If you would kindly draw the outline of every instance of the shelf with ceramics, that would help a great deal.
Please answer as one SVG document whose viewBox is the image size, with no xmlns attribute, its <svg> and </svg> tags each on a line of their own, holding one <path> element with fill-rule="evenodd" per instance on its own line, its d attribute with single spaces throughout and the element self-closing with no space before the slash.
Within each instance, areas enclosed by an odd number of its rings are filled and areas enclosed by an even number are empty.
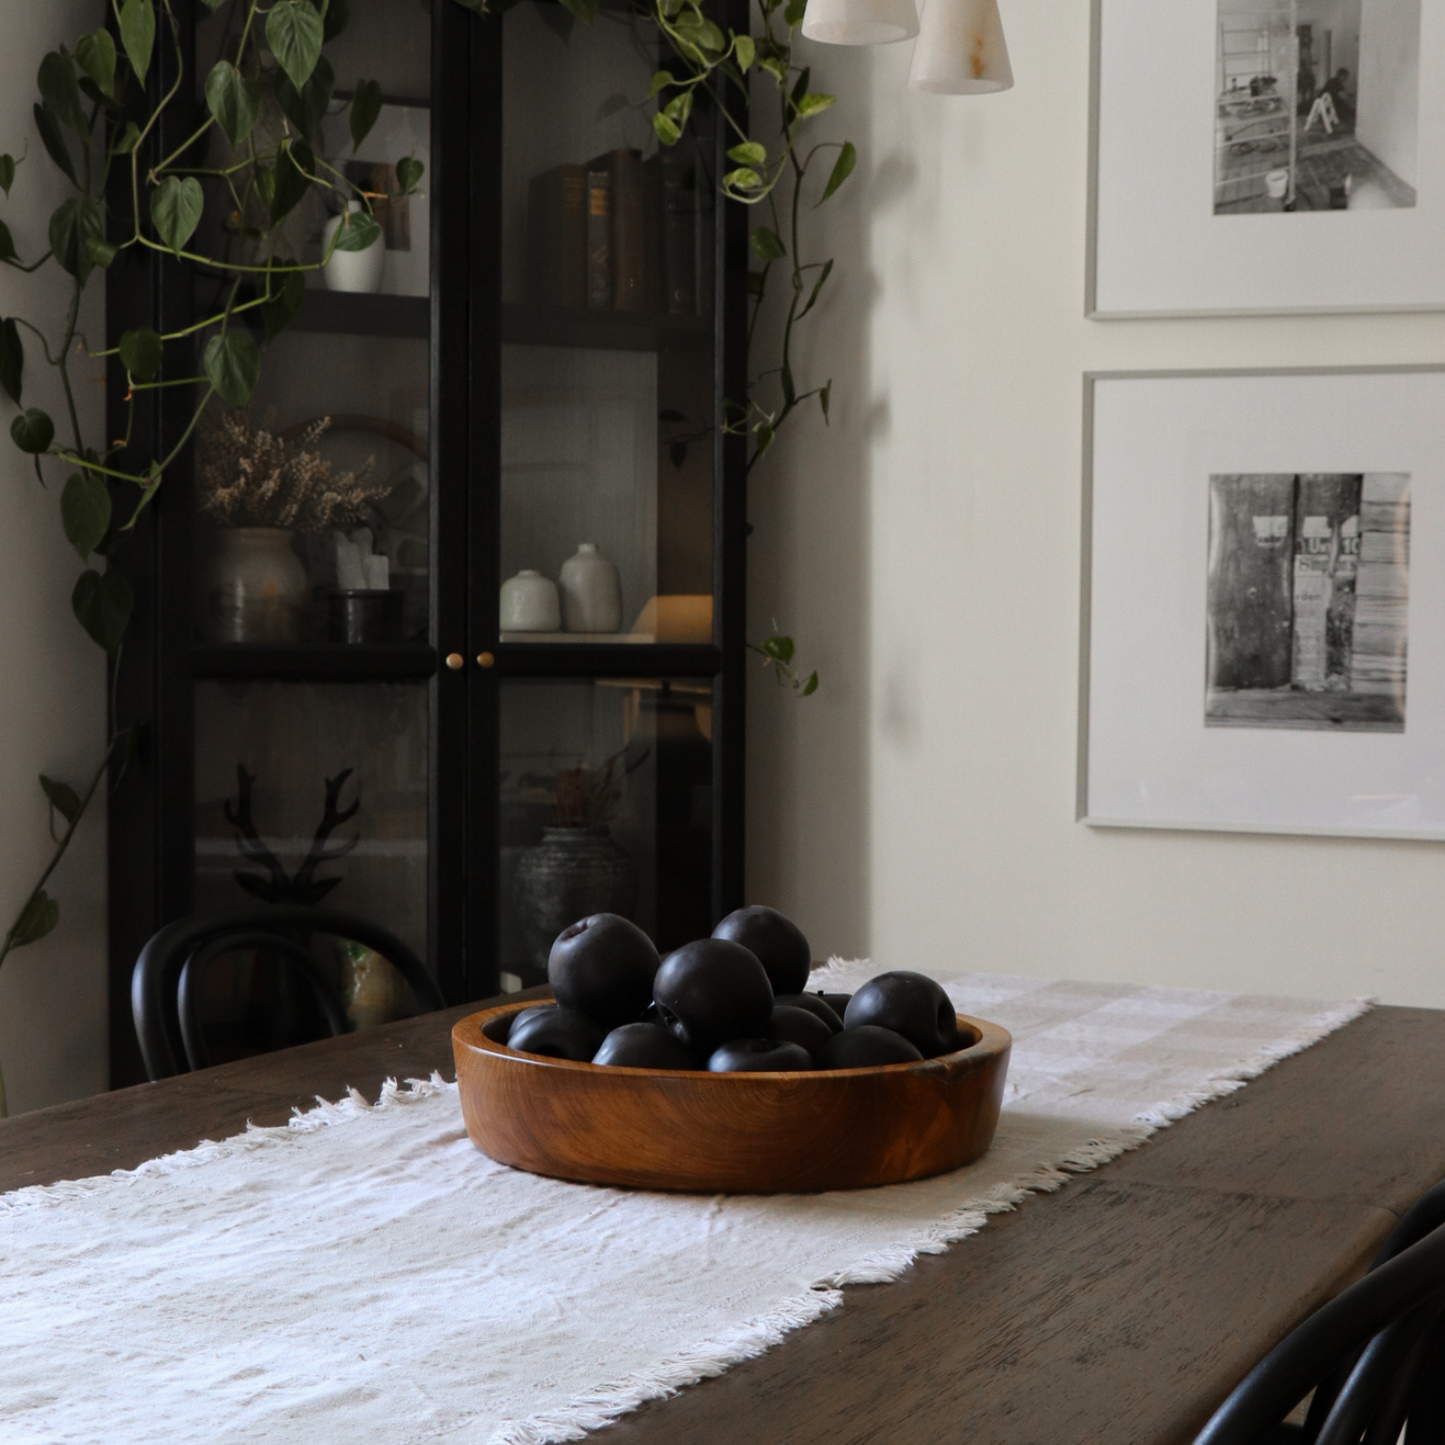
<svg viewBox="0 0 1445 1445">
<path fill-rule="evenodd" d="M 592 543 L 581 543 L 577 552 L 563 564 L 557 583 L 534 569 L 523 569 L 502 585 L 499 607 L 499 640 L 504 643 L 609 644 L 709 644 L 713 639 L 713 598 L 705 594 L 655 595 L 647 600 L 628 631 L 622 631 L 622 591 L 618 568 Z"/>
</svg>

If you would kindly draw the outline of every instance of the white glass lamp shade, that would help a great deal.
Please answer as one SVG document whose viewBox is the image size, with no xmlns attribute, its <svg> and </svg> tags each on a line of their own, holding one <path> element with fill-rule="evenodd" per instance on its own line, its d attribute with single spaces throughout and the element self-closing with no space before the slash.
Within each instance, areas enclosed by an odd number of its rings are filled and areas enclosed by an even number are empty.
<svg viewBox="0 0 1445 1445">
<path fill-rule="evenodd" d="M 1012 88 L 1014 80 L 996 0 L 926 0 L 909 76 L 910 88 L 936 93 L 951 94 L 989 93 Z"/>
<path fill-rule="evenodd" d="M 810 40 L 839 45 L 866 45 L 890 43 L 912 38 L 920 32 L 915 0 L 808 0 L 801 33 Z"/>
</svg>

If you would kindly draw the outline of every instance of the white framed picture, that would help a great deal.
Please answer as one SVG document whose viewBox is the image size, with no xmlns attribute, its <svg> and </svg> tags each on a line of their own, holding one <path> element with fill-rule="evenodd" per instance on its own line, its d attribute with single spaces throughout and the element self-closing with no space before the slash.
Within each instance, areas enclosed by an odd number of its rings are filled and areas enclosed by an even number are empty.
<svg viewBox="0 0 1445 1445">
<path fill-rule="evenodd" d="M 1445 839 L 1445 367 L 1350 370 L 1095 375 L 1087 378 L 1078 818 L 1089 825 Z"/>
<path fill-rule="evenodd" d="M 1094 0 L 1089 258 L 1086 309 L 1092 317 L 1434 309 L 1445 305 L 1445 7 L 1411 0 Z"/>
<path fill-rule="evenodd" d="M 386 251 L 381 290 L 383 294 L 424 297 L 430 294 L 430 193 L 431 189 L 430 110 L 420 105 L 383 104 L 376 123 L 354 152 L 349 127 L 349 105 L 324 119 L 322 137 L 326 160 L 354 184 L 371 194 L 373 211 L 382 228 Z M 418 194 L 402 195 L 396 172 L 397 161 L 413 157 L 425 166 Z"/>
</svg>

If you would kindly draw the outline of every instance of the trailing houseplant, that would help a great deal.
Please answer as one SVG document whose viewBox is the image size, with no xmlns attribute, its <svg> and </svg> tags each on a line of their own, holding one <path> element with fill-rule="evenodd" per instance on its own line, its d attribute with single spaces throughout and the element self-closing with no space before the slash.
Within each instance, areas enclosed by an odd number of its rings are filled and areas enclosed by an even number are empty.
<svg viewBox="0 0 1445 1445">
<path fill-rule="evenodd" d="M 115 681 L 135 600 L 131 585 L 113 563 L 216 397 L 242 410 L 255 392 L 263 357 L 252 327 L 271 340 L 295 318 L 304 296 L 305 272 L 323 267 L 331 251 L 363 251 L 380 240 L 374 203 L 389 199 L 360 189 L 318 155 L 314 142 L 336 82 L 324 49 L 347 25 L 347 0 L 190 0 L 224 24 L 225 41 L 203 84 L 206 110 L 184 142 L 162 155 L 158 142 L 164 120 L 189 85 L 178 0 L 109 0 L 108 23 L 47 54 L 39 67 L 34 117 L 45 158 L 65 180 L 69 193 L 49 220 L 46 252 L 23 257 L 0 218 L 0 263 L 27 274 L 53 264 L 70 279 L 65 314 L 51 327 L 22 316 L 0 317 L 0 386 L 17 408 L 9 431 L 42 485 L 56 487 L 64 533 L 85 564 L 71 597 L 75 618 L 107 657 L 109 685 L 105 748 L 92 773 L 78 783 L 40 777 L 51 810 L 53 850 L 0 943 L 0 961 L 51 933 L 61 914 L 50 881 L 107 774 L 118 787 L 139 747 L 136 726 L 117 713 Z M 655 74 L 647 102 L 660 144 L 679 143 L 703 94 L 734 138 L 719 188 L 730 201 L 761 209 L 766 221 L 752 230 L 750 349 L 776 276 L 785 278 L 781 356 L 751 376 L 746 397 L 730 401 L 725 428 L 749 438 L 748 470 L 767 453 L 779 429 L 798 408 L 816 399 L 826 421 L 832 383 L 800 388 L 791 363 L 796 329 L 818 303 L 834 263 L 804 259 L 804 218 L 845 183 L 857 159 L 851 142 L 803 145 L 804 127 L 835 99 L 814 92 L 791 50 L 805 0 L 759 0 L 760 34 L 725 33 L 705 13 L 703 0 L 635 0 L 637 14 L 664 38 L 675 60 Z M 112 351 L 89 351 L 78 325 L 86 286 L 127 253 L 149 253 L 193 268 L 213 289 L 215 306 L 184 330 L 162 334 L 143 326 L 126 332 Z M 70 368 L 80 352 L 117 361 L 126 374 L 126 414 L 151 390 L 184 387 L 193 400 L 189 422 L 166 455 L 136 455 L 130 423 L 116 439 L 85 433 Z M 302 201 L 317 192 L 344 215 L 323 257 L 309 264 L 288 252 L 281 228 Z M 760 141 L 739 118 L 754 77 L 767 76 L 777 96 L 777 134 Z M 754 648 L 781 681 L 806 696 L 818 683 L 796 671 L 792 639 L 776 634 Z M 381 86 L 363 79 L 346 105 L 351 135 L 357 147 L 381 115 Z M 58 420 L 32 401 L 29 371 L 41 361 L 56 375 L 65 404 Z M 40 158 L 0 151 L 0 190 L 6 198 Z M 424 176 L 421 162 L 407 157 L 395 167 L 399 193 L 415 194 Z M 561 0 L 573 17 L 590 24 L 597 16 L 598 0 Z M 146 86 L 164 46 L 172 57 L 164 89 Z M 223 218 L 212 239 L 201 223 L 208 209 Z M 484 13 L 490 0 L 455 0 Z"/>
</svg>

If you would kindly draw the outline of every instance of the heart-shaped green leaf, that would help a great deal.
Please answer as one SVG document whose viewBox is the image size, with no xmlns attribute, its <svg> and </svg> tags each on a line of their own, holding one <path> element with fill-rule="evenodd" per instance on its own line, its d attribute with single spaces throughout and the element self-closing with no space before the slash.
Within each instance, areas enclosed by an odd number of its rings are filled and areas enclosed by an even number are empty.
<svg viewBox="0 0 1445 1445">
<path fill-rule="evenodd" d="M 357 252 L 367 250 L 381 238 L 381 228 L 372 216 L 364 212 L 347 212 L 337 232 L 334 249 L 338 251 Z"/>
<path fill-rule="evenodd" d="M 415 193 L 425 172 L 424 164 L 413 157 L 404 157 L 397 162 L 396 169 L 398 184 L 402 193 L 408 195 Z"/>
<path fill-rule="evenodd" d="M 319 57 L 305 85 L 298 89 L 285 74 L 277 78 L 276 90 L 277 100 L 284 114 L 304 137 L 309 138 L 315 135 L 330 104 L 335 83 L 334 71 L 324 55 Z"/>
<path fill-rule="evenodd" d="M 594 22 L 599 6 L 599 0 L 561 0 L 563 7 L 576 19 L 590 25 Z"/>
<path fill-rule="evenodd" d="M 295 141 L 281 149 L 273 174 L 273 187 L 269 208 L 272 222 L 279 222 L 306 196 L 312 183 L 309 175 L 314 174 L 315 160 L 310 148 L 304 141 Z M 258 188 L 263 183 L 258 173 Z"/>
<path fill-rule="evenodd" d="M 0 221 L 0 262 L 13 262 L 18 260 L 10 230 L 4 223 Z"/>
<path fill-rule="evenodd" d="M 54 116 L 82 137 L 88 136 L 89 130 L 85 119 L 82 99 L 73 63 L 69 56 L 57 51 L 51 51 L 45 55 L 39 68 L 38 85 L 44 103 Z"/>
<path fill-rule="evenodd" d="M 662 144 L 668 146 L 674 145 L 680 140 L 682 132 L 680 127 L 668 116 L 660 111 L 653 114 L 652 121 L 654 130 Z"/>
<path fill-rule="evenodd" d="M 109 654 L 113 654 L 119 646 L 129 623 L 134 604 L 134 592 L 128 580 L 112 566 L 102 574 L 92 569 L 85 570 L 77 580 L 72 596 L 73 612 L 91 638 Z"/>
<path fill-rule="evenodd" d="M 179 257 L 185 245 L 199 225 L 204 205 L 204 195 L 199 181 L 194 177 L 167 176 L 152 194 L 150 206 L 153 224 L 160 239 Z"/>
<path fill-rule="evenodd" d="M 330 0 L 323 10 L 324 43 L 328 43 L 339 36 L 346 28 L 349 22 L 349 0 Z"/>
<path fill-rule="evenodd" d="M 835 96 L 817 93 L 803 95 L 796 103 L 796 108 L 800 117 L 807 118 L 815 115 L 832 106 L 836 100 Z"/>
<path fill-rule="evenodd" d="M 42 454 L 48 450 L 54 438 L 54 425 L 50 417 L 41 409 L 32 407 L 14 418 L 11 427 L 12 440 L 21 451 L 34 455 Z"/>
<path fill-rule="evenodd" d="M 33 113 L 43 146 L 52 160 L 75 186 L 79 187 L 75 166 L 62 132 L 54 114 L 38 101 L 33 107 Z"/>
<path fill-rule="evenodd" d="M 63 782 L 40 775 L 40 784 L 53 809 L 61 814 L 67 823 L 75 824 L 84 809 L 81 800 L 74 788 Z"/>
<path fill-rule="evenodd" d="M 65 535 L 84 562 L 88 560 L 110 526 L 112 505 L 108 489 L 100 477 L 89 471 L 74 474 L 67 480 L 61 499 L 61 514 Z"/>
<path fill-rule="evenodd" d="M 40 888 L 26 903 L 9 936 L 9 943 L 12 948 L 19 948 L 34 943 L 54 930 L 59 921 L 59 903 Z"/>
<path fill-rule="evenodd" d="M 124 333 L 120 340 L 118 350 L 121 359 L 133 381 L 152 382 L 159 372 L 163 353 L 162 338 L 150 327 L 141 327 Z"/>
<path fill-rule="evenodd" d="M 279 278 L 272 278 L 272 299 L 261 310 L 267 341 L 272 340 L 286 328 L 298 313 L 305 297 L 306 289 L 304 275 L 299 271 L 289 271 Z"/>
<path fill-rule="evenodd" d="M 787 253 L 784 243 L 774 230 L 768 227 L 760 226 L 751 234 L 751 249 L 758 259 L 767 261 L 782 259 Z"/>
<path fill-rule="evenodd" d="M 281 68 L 298 90 L 306 84 L 320 56 L 324 37 L 324 27 L 321 17 L 310 0 L 276 0 L 267 19 L 265 32 L 267 43 Z"/>
<path fill-rule="evenodd" d="M 260 364 L 259 351 L 249 332 L 237 326 L 211 338 L 204 351 L 204 371 L 215 389 L 232 407 L 243 408 L 249 403 L 259 376 Z"/>
<path fill-rule="evenodd" d="M 98 203 L 90 196 L 79 196 L 63 202 L 52 216 L 49 228 L 50 246 L 57 262 L 83 285 L 95 262 L 95 247 L 105 247 L 103 214 Z"/>
<path fill-rule="evenodd" d="M 261 94 L 259 86 L 243 77 L 231 62 L 223 59 L 216 63 L 207 76 L 205 90 L 208 108 L 233 147 L 239 146 L 251 133 L 259 114 Z"/>
<path fill-rule="evenodd" d="M 156 29 L 156 20 L 152 0 L 124 0 L 120 14 L 120 32 L 123 47 L 140 84 L 144 86 L 152 55 Z"/>
<path fill-rule="evenodd" d="M 745 35 L 735 35 L 733 39 L 733 49 L 740 70 L 745 73 L 750 69 L 756 57 L 756 44 L 752 37 Z"/>
<path fill-rule="evenodd" d="M 114 99 L 117 61 L 117 54 L 113 38 L 106 29 L 99 29 L 80 37 L 76 46 L 75 57 L 82 69 L 104 96 Z"/>
<path fill-rule="evenodd" d="M 0 154 L 0 187 L 8 198 L 16 175 L 16 162 L 13 156 L 6 154 Z"/>
<path fill-rule="evenodd" d="M 382 94 L 379 82 L 372 80 L 362 80 L 358 84 L 352 98 L 349 111 L 349 127 L 355 153 L 374 126 L 379 117 L 382 106 Z"/>
<path fill-rule="evenodd" d="M 850 176 L 856 165 L 857 155 L 855 146 L 850 142 L 845 142 L 838 155 L 819 203 L 828 200 Z"/>
<path fill-rule="evenodd" d="M 761 168 L 765 166 L 767 161 L 767 152 L 765 147 L 758 142 L 748 141 L 734 146 L 727 151 L 728 157 L 739 164 Z"/>
<path fill-rule="evenodd" d="M 15 319 L 6 318 L 0 325 L 0 386 L 16 405 L 21 404 L 24 361 L 23 345 Z"/>
</svg>

